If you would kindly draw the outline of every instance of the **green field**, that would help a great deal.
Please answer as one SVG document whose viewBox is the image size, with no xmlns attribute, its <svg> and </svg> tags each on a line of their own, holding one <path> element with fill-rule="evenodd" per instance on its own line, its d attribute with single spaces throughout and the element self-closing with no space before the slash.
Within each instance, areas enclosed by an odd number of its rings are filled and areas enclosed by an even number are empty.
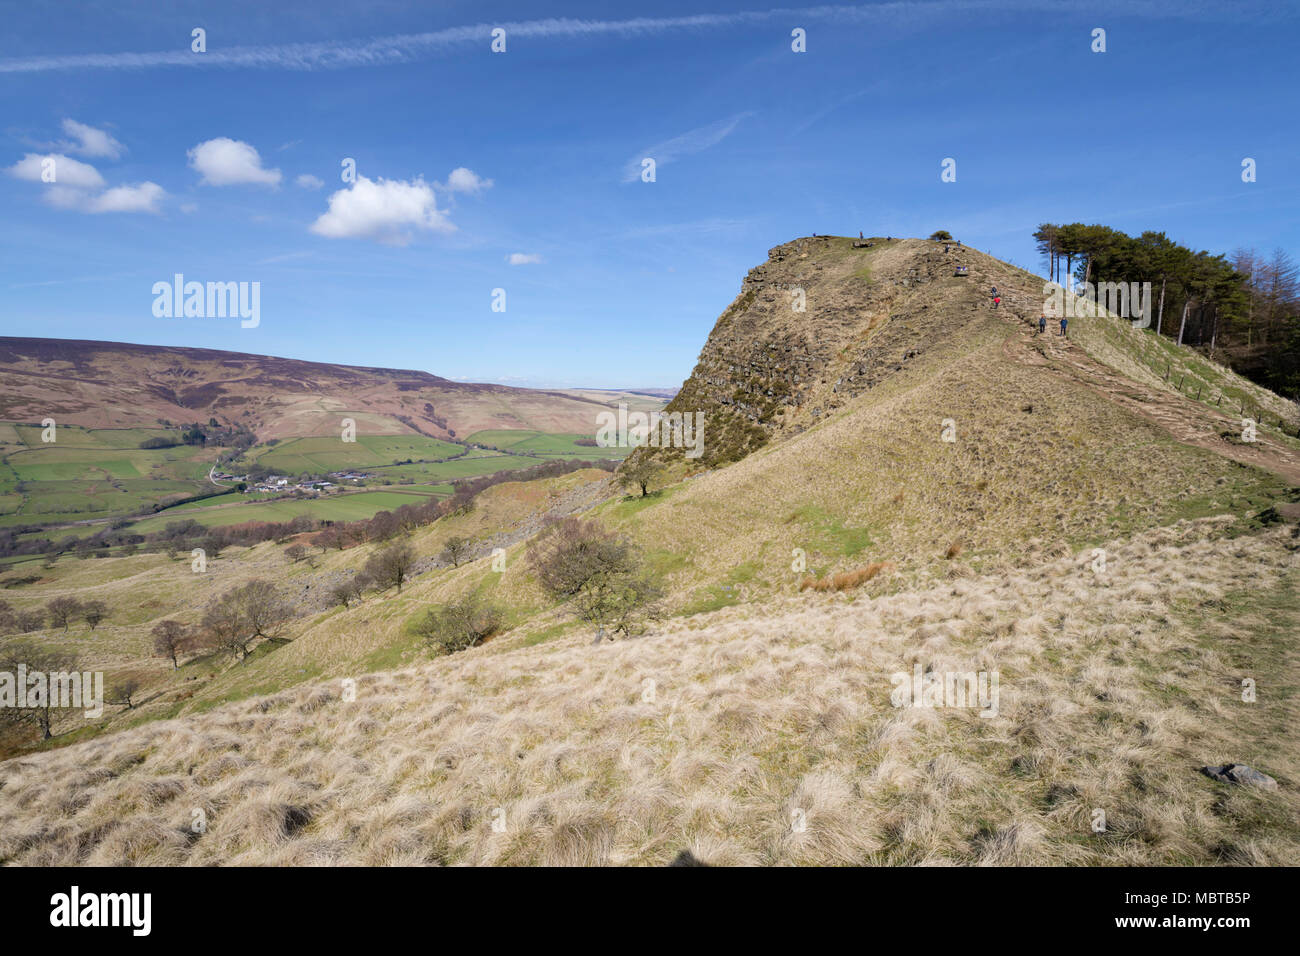
<svg viewBox="0 0 1300 956">
<path fill-rule="evenodd" d="M 192 517 L 206 524 L 220 525 L 252 521 L 283 521 L 303 513 L 330 520 L 356 520 L 407 502 L 403 497 L 452 494 L 451 481 L 528 468 L 549 460 L 580 458 L 622 458 L 626 450 L 575 445 L 581 435 L 492 429 L 470 437 L 473 442 L 511 450 L 506 453 L 415 435 L 364 435 L 347 444 L 334 435 L 300 438 L 253 448 L 247 458 L 275 472 L 292 476 L 359 469 L 372 476 L 369 485 L 381 483 L 386 487 L 359 495 L 297 500 L 260 495 L 240 495 L 189 502 L 137 522 L 132 530 L 146 534 L 182 517 Z M 177 432 L 160 429 L 89 429 L 59 425 L 55 444 L 42 443 L 40 426 L 0 423 L 0 527 L 40 523 L 47 526 L 119 518 L 155 506 L 217 489 L 206 477 L 220 449 L 186 446 L 147 450 L 137 447 L 144 439 L 179 436 Z M 86 534 L 79 525 L 66 533 Z"/>
<path fill-rule="evenodd" d="M 488 455 L 480 457 L 466 457 L 442 463 L 418 463 L 367 469 L 368 472 L 386 481 L 396 481 L 402 478 L 411 478 L 418 482 L 442 482 L 463 478 L 476 477 L 506 470 L 516 470 L 537 465 L 541 460 L 537 458 L 511 455 Z"/>
<path fill-rule="evenodd" d="M 582 439 L 591 440 L 595 435 L 545 433 L 536 431 L 518 430 L 484 430 L 473 434 L 466 440 L 473 444 L 480 444 L 510 451 L 519 454 L 541 455 L 547 457 L 569 457 L 595 459 L 626 457 L 627 448 L 607 448 L 577 445 L 576 441 Z"/>
<path fill-rule="evenodd" d="M 322 520 L 351 521 L 366 519 L 383 510 L 393 510 L 403 505 L 422 503 L 438 493 L 431 487 L 412 486 L 401 491 L 367 491 L 329 496 L 316 499 L 284 499 L 201 509 L 195 508 L 171 510 L 137 522 L 130 529 L 133 533 L 147 534 L 162 530 L 168 522 L 191 518 L 208 527 L 219 527 L 253 521 L 266 522 L 285 522 L 303 514 Z"/>
<path fill-rule="evenodd" d="M 358 435 L 356 442 L 345 442 L 334 436 L 293 439 L 268 448 L 256 454 L 256 463 L 290 476 L 305 473 L 319 474 L 354 469 L 368 469 L 408 459 L 430 461 L 456 457 L 465 454 L 464 446 L 418 435 Z"/>
<path fill-rule="evenodd" d="M 95 519 L 130 513 L 159 502 L 186 497 L 212 487 L 205 478 L 216 452 L 199 447 L 187 446 L 145 450 L 138 447 L 146 438 L 177 438 L 178 432 L 161 429 L 90 429 L 58 425 L 53 443 L 44 443 L 40 426 L 7 424 L 0 427 L 0 526 L 37 522 L 64 522 Z"/>
<path fill-rule="evenodd" d="M 183 503 L 167 509 L 164 513 L 171 515 L 190 511 L 237 503 L 246 504 L 264 501 L 276 500 L 279 496 L 272 493 L 259 493 L 255 492 L 243 493 L 235 491 L 228 494 L 216 496 Z"/>
</svg>

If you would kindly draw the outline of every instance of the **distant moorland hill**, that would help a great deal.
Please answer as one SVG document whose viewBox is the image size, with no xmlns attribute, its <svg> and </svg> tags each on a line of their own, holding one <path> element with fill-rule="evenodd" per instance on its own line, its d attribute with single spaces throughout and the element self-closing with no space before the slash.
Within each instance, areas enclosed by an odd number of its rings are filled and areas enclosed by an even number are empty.
<svg viewBox="0 0 1300 956">
<path fill-rule="evenodd" d="M 530 429 L 545 432 L 594 432 L 595 415 L 606 403 L 579 393 L 458 382 L 420 371 L 357 367 L 216 350 L 55 339 L 0 337 L 0 421 L 35 422 L 51 416 L 59 423 L 96 428 L 156 427 L 162 420 L 178 423 L 215 419 L 222 424 L 246 425 L 263 441 L 335 433 L 343 416 L 355 419 L 359 433 L 402 434 L 418 433 L 437 438 L 462 437 L 485 429 Z"/>
</svg>

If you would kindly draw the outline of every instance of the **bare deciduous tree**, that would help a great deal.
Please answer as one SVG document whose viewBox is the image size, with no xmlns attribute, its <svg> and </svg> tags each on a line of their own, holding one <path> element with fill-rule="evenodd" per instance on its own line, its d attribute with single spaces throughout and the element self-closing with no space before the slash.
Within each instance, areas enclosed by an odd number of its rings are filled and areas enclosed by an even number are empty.
<svg viewBox="0 0 1300 956">
<path fill-rule="evenodd" d="M 236 656 L 241 661 L 246 660 L 256 639 L 279 640 L 284 625 L 293 617 L 294 606 L 269 582 L 253 581 L 226 592 L 209 605 L 202 619 L 201 626 L 211 646 Z"/>
<path fill-rule="evenodd" d="M 529 549 L 529 559 L 544 589 L 558 600 L 571 602 L 580 618 L 598 629 L 597 641 L 604 637 L 608 628 L 615 634 L 631 634 L 639 616 L 652 613 L 661 592 L 642 567 L 640 557 L 630 541 L 604 529 L 596 522 L 570 517 L 554 524 L 535 539 Z"/>
<path fill-rule="evenodd" d="M 82 604 L 81 611 L 83 618 L 93 631 L 106 617 L 108 613 L 108 607 L 106 603 L 97 599 L 93 599 Z"/>
<path fill-rule="evenodd" d="M 353 576 L 331 587 L 329 595 L 333 602 L 347 608 L 352 602 L 360 600 L 365 589 L 370 586 L 371 582 L 368 575 L 361 573 Z"/>
<path fill-rule="evenodd" d="M 281 635 L 284 625 L 293 617 L 294 607 L 271 582 L 253 581 L 227 593 L 254 638 L 276 639 Z"/>
<path fill-rule="evenodd" d="M 175 671 L 179 666 L 178 656 L 190 647 L 192 640 L 191 630 L 180 621 L 169 619 L 156 623 L 151 632 L 154 638 L 155 655 L 170 659 Z"/>
<path fill-rule="evenodd" d="M 0 673 L 17 674 L 21 665 L 29 676 L 39 673 L 45 678 L 45 686 L 41 688 L 29 685 L 22 696 L 0 708 L 0 721 L 14 724 L 35 726 L 43 740 L 51 739 L 54 716 L 64 702 L 51 679 L 51 675 L 72 673 L 78 664 L 76 655 L 68 652 L 46 649 L 25 641 L 15 641 L 0 649 Z"/>
<path fill-rule="evenodd" d="M 206 643 L 214 649 L 231 654 L 241 661 L 247 658 L 255 638 L 246 628 L 241 614 L 232 604 L 223 597 L 215 602 L 205 611 L 200 625 L 202 629 Z"/>
<path fill-rule="evenodd" d="M 403 582 L 408 578 L 416 559 L 415 553 L 409 545 L 400 542 L 391 545 L 372 555 L 365 565 L 365 572 L 375 586 L 383 590 L 394 586 L 400 594 Z"/>
<path fill-rule="evenodd" d="M 19 615 L 8 601 L 0 600 L 0 635 L 10 634 L 20 630 L 20 624 Z"/>
<path fill-rule="evenodd" d="M 461 560 L 465 559 L 470 551 L 471 543 L 469 539 L 459 536 L 453 536 L 446 541 L 440 556 L 441 560 L 452 563 L 454 567 L 458 567 Z"/>
<path fill-rule="evenodd" d="M 471 594 L 462 600 L 432 609 L 415 626 L 415 630 L 430 646 L 451 653 L 472 647 L 501 629 L 503 616 L 499 609 L 476 595 Z"/>
<path fill-rule="evenodd" d="M 51 626 L 62 627 L 66 632 L 72 619 L 81 612 L 82 606 L 80 602 L 70 597 L 56 597 L 47 603 L 46 612 Z"/>
<path fill-rule="evenodd" d="M 133 675 L 128 675 L 117 680 L 113 686 L 112 692 L 113 698 L 105 702 L 122 705 L 129 709 L 133 709 L 135 705 L 135 698 L 139 693 L 141 686 L 141 681 Z"/>
</svg>

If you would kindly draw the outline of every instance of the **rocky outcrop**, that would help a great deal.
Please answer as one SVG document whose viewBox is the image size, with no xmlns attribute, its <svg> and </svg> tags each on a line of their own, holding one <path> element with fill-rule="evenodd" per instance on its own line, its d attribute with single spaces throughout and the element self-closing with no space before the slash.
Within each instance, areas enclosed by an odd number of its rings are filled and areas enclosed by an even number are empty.
<svg viewBox="0 0 1300 956">
<path fill-rule="evenodd" d="M 818 236 L 799 239 L 770 249 L 767 260 L 749 271 L 742 281 L 740 294 L 720 316 L 690 376 L 667 410 L 705 412 L 705 448 L 702 465 L 714 466 L 736 460 L 786 434 L 795 434 L 885 380 L 972 317 L 974 310 L 986 305 L 970 280 L 954 276 L 961 250 L 945 253 L 943 243 L 920 240 L 892 240 Z"/>
</svg>

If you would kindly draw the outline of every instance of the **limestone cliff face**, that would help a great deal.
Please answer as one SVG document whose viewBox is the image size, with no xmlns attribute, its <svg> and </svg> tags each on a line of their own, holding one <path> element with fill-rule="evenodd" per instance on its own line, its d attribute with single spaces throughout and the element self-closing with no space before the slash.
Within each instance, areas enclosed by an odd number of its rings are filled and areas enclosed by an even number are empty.
<svg viewBox="0 0 1300 956">
<path fill-rule="evenodd" d="M 947 332 L 969 321 L 976 309 L 988 308 L 988 290 L 977 276 L 956 277 L 956 265 L 989 258 L 949 243 L 918 239 L 865 239 L 820 236 L 797 239 L 770 249 L 767 261 L 749 270 L 739 294 L 715 324 L 692 373 L 667 410 L 705 412 L 705 465 L 714 466 L 737 460 L 769 442 L 797 432 L 881 382 Z"/>
</svg>

